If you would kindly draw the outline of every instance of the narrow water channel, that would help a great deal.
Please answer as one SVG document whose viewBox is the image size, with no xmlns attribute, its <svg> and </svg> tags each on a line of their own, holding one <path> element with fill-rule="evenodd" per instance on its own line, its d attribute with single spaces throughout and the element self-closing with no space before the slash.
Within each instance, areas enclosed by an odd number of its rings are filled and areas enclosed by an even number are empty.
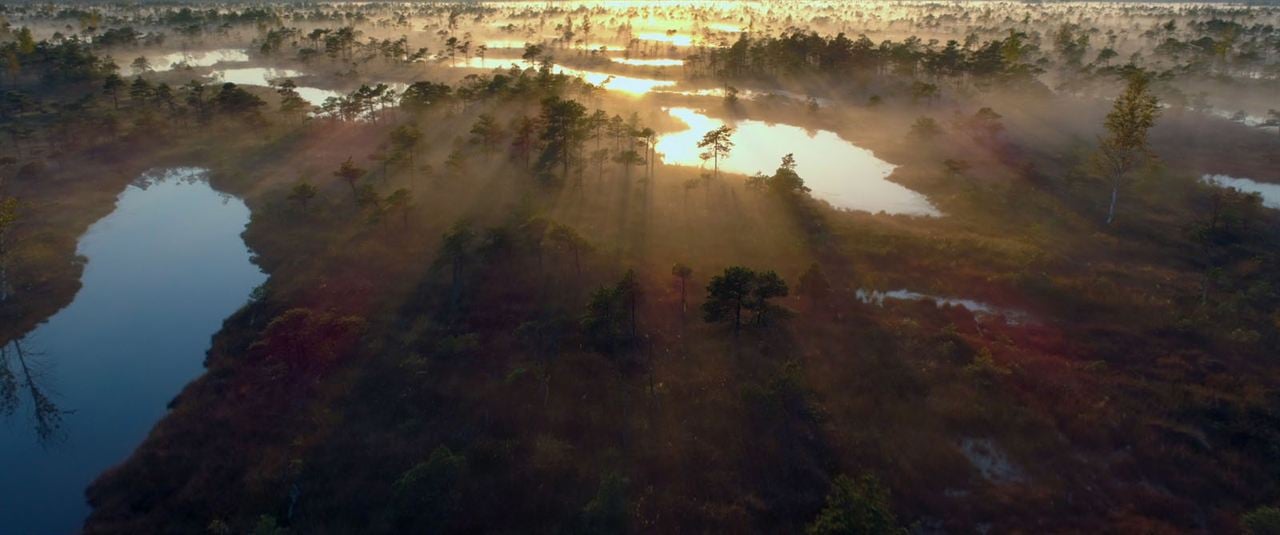
<svg viewBox="0 0 1280 535">
<path fill-rule="evenodd" d="M 0 534 L 55 534 L 76 532 L 88 512 L 83 490 L 101 472 L 125 459 L 166 411 L 166 406 L 185 385 L 201 373 L 204 356 L 223 319 L 245 303 L 253 288 L 265 281 L 265 275 L 250 262 L 250 253 L 240 237 L 250 215 L 243 201 L 214 191 L 204 179 L 205 171 L 193 167 L 150 172 L 120 195 L 116 211 L 94 224 L 80 240 L 79 253 L 88 259 L 75 300 L 17 344 L 9 344 L 0 363 L 17 378 L 17 405 L 11 415 L 0 414 L 0 458 L 4 462 L 0 485 Z"/>
</svg>

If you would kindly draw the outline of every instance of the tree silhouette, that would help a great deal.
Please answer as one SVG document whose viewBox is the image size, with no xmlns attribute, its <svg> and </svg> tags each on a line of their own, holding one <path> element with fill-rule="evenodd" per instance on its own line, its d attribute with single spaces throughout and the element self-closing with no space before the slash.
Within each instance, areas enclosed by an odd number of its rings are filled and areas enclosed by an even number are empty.
<svg viewBox="0 0 1280 535">
<path fill-rule="evenodd" d="M 333 174 L 340 179 L 347 183 L 351 191 L 353 198 L 358 201 L 359 199 L 358 191 L 356 186 L 359 180 L 366 175 L 367 171 L 354 165 L 352 156 L 347 158 Z"/>
<path fill-rule="evenodd" d="M 502 139 L 503 135 L 503 131 L 491 114 L 480 114 L 470 131 L 472 143 L 480 145 L 487 151 L 496 146 Z"/>
<path fill-rule="evenodd" d="M 592 250 L 592 245 L 573 228 L 559 223 L 554 223 L 548 233 L 548 238 L 554 244 L 567 251 L 572 255 L 574 264 L 575 274 L 581 276 L 581 255 L 585 252 Z"/>
<path fill-rule="evenodd" d="M 1150 79 L 1145 73 L 1139 72 L 1131 76 L 1125 89 L 1115 102 L 1105 121 L 1107 136 L 1100 140 L 1098 149 L 1091 162 L 1094 170 L 1108 179 L 1112 188 L 1106 222 L 1109 226 L 1114 220 L 1119 190 L 1131 172 L 1149 161 L 1151 156 L 1147 144 L 1147 136 L 1159 113 L 1158 99 L 1150 92 Z"/>
<path fill-rule="evenodd" d="M 461 274 L 463 266 L 470 258 L 471 254 L 470 247 L 476 235 L 468 222 L 458 221 L 443 236 L 439 259 L 444 262 L 448 262 L 451 274 L 450 283 L 451 304 L 455 310 L 458 305 L 461 297 Z"/>
<path fill-rule="evenodd" d="M 708 292 L 707 300 L 702 305 L 705 322 L 732 321 L 735 333 L 739 331 L 743 321 L 742 314 L 744 310 L 754 313 L 754 322 L 759 325 L 766 325 L 769 317 L 781 309 L 768 301 L 773 298 L 786 296 L 788 292 L 787 284 L 774 271 L 758 272 L 739 266 L 733 266 L 726 269 L 723 273 L 712 278 L 707 288 Z"/>
<path fill-rule="evenodd" d="M 734 144 L 731 138 L 735 129 L 725 125 L 705 133 L 701 140 L 697 143 L 697 147 L 704 150 L 705 157 L 713 160 L 715 177 L 719 177 L 718 164 L 719 160 L 723 157 L 727 157 L 733 149 Z"/>
<path fill-rule="evenodd" d="M 644 161 L 636 150 L 628 149 L 615 154 L 613 161 L 623 167 L 624 173 L 624 178 L 629 181 L 631 174 L 631 170 L 633 167 L 644 163 Z"/>
<path fill-rule="evenodd" d="M 799 278 L 799 284 L 797 288 L 797 293 L 808 298 L 811 302 L 813 308 L 816 308 L 824 302 L 830 291 L 830 284 L 821 268 L 817 263 L 813 263 Z"/>
<path fill-rule="evenodd" d="M 568 337 L 572 329 L 572 323 L 562 312 L 552 311 L 541 315 L 539 318 L 522 323 L 516 330 L 516 335 L 528 349 L 532 351 L 541 369 L 541 377 L 543 385 L 543 403 L 548 403 L 554 362 L 560 352 L 564 339 Z"/>
<path fill-rule="evenodd" d="M 628 311 L 630 327 L 630 335 L 634 340 L 637 335 L 637 311 L 638 305 L 643 297 L 643 289 L 638 280 L 638 276 L 634 269 L 629 269 L 624 275 L 617 285 L 617 289 L 619 297 Z"/>
<path fill-rule="evenodd" d="M 942 132 L 936 120 L 930 117 L 919 117 L 912 125 L 910 131 L 912 137 L 922 140 L 932 140 L 939 136 Z"/>
<path fill-rule="evenodd" d="M 303 178 L 292 187 L 288 196 L 289 200 L 296 202 L 301 205 L 304 210 L 308 207 L 310 201 L 318 195 L 318 189 L 308 181 Z"/>
<path fill-rule="evenodd" d="M 19 203 L 16 197 L 0 197 L 0 303 L 4 303 L 10 296 L 10 282 L 8 278 L 9 246 L 9 239 L 11 231 L 15 227 L 19 217 Z"/>
<path fill-rule="evenodd" d="M 748 268 L 737 266 L 726 268 L 723 274 L 714 276 L 707 287 L 708 294 L 707 299 L 702 305 L 705 321 L 712 322 L 731 320 L 735 331 L 739 331 L 742 321 L 742 311 L 748 305 L 756 274 Z"/>
<path fill-rule="evenodd" d="M 832 488 L 826 499 L 826 504 L 814 522 L 807 527 L 807 535 L 871 534 L 884 535 L 904 535 L 908 531 L 899 525 L 892 511 L 888 491 L 873 476 L 864 476 L 856 481 L 841 474 L 832 483 Z"/>
<path fill-rule="evenodd" d="M 7 351 L 4 346 L 0 346 L 0 414 L 10 414 L 16 409 L 18 402 L 18 390 L 25 389 L 31 403 L 31 415 L 37 441 L 46 447 L 62 438 L 62 417 L 69 412 L 59 408 L 40 385 L 32 360 L 37 356 L 23 346 L 23 340 L 19 338 L 11 341 L 12 352 Z M 16 372 L 11 368 L 10 357 L 16 364 Z"/>
<path fill-rule="evenodd" d="M 796 171 L 796 162 L 793 154 L 789 153 L 783 157 L 779 167 L 769 181 L 769 188 L 774 193 L 789 197 L 793 195 L 808 193 L 810 190 Z"/>
<path fill-rule="evenodd" d="M 618 293 L 617 288 L 605 286 L 594 291 L 589 299 L 585 314 L 580 321 L 583 333 L 588 343 L 593 350 L 606 355 L 611 355 L 625 342 L 623 336 L 625 316 Z"/>
<path fill-rule="evenodd" d="M 773 270 L 756 274 L 750 300 L 747 307 L 755 313 L 755 320 L 758 325 L 767 325 L 768 319 L 776 312 L 783 310 L 779 307 L 768 302 L 771 299 L 788 295 L 788 286 Z"/>
<path fill-rule="evenodd" d="M 104 94 L 109 95 L 112 99 L 114 109 L 118 109 L 119 107 L 118 103 L 119 93 L 125 84 L 121 77 L 113 73 L 108 75 L 104 78 L 102 90 Z"/>
<path fill-rule="evenodd" d="M 538 168 L 541 173 L 548 173 L 555 165 L 560 164 L 562 178 L 567 178 L 576 153 L 588 133 L 585 107 L 576 101 L 561 99 L 557 97 L 549 97 L 543 101 L 540 122 L 542 129 L 539 137 L 542 142 L 544 149 L 538 161 Z"/>
<path fill-rule="evenodd" d="M 405 188 L 398 188 L 386 197 L 385 204 L 388 210 L 396 211 L 400 212 L 402 220 L 402 225 L 408 229 L 408 222 L 409 213 L 412 207 L 412 192 Z"/>
<path fill-rule="evenodd" d="M 394 150 L 398 153 L 407 155 L 409 159 L 411 169 L 415 164 L 415 158 L 418 145 L 421 143 L 422 133 L 415 124 L 402 124 L 393 129 L 389 135 L 390 142 Z"/>
<path fill-rule="evenodd" d="M 686 298 L 687 294 L 686 290 L 688 282 L 692 274 L 692 269 L 688 266 L 682 263 L 675 263 L 672 268 L 672 275 L 676 277 L 680 282 L 680 289 L 681 311 L 682 315 L 687 312 L 687 302 Z"/>
<path fill-rule="evenodd" d="M 291 117 L 298 116 L 309 110 L 310 104 L 297 93 L 296 88 L 296 84 L 292 79 L 287 79 L 282 82 L 277 89 L 277 93 L 280 97 L 280 112 L 285 115 Z"/>
</svg>

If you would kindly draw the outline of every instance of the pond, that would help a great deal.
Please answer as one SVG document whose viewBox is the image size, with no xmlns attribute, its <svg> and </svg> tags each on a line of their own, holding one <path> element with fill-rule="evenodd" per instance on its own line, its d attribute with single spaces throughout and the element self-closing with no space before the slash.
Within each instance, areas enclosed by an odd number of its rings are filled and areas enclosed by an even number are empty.
<svg viewBox="0 0 1280 535">
<path fill-rule="evenodd" d="M 1264 206 L 1268 208 L 1280 210 L 1280 184 L 1259 182 L 1246 178 L 1238 178 L 1225 175 L 1213 175 L 1207 174 L 1202 177 L 1202 181 L 1216 186 L 1236 189 L 1248 193 L 1256 193 L 1260 195 Z"/>
<path fill-rule="evenodd" d="M 489 40 L 484 43 L 485 48 L 491 50 L 508 49 L 522 50 L 531 44 L 543 45 L 544 47 L 553 48 L 546 45 L 546 41 L 555 37 L 546 37 L 546 38 L 527 40 Z M 588 50 L 597 51 L 602 49 L 612 52 L 625 51 L 626 47 L 619 45 L 593 42 L 583 45 L 575 44 L 573 48 L 579 50 Z"/>
<path fill-rule="evenodd" d="M 626 76 L 602 72 L 582 70 L 553 64 L 551 71 L 556 74 L 562 74 L 579 78 L 586 82 L 603 88 L 610 91 L 615 91 L 635 96 L 639 96 L 653 91 L 657 88 L 676 86 L 675 80 L 667 80 Z M 536 69 L 540 66 L 535 62 L 517 58 L 501 59 L 473 57 L 469 58 L 455 58 L 451 60 L 443 60 L 442 66 L 489 69 L 504 69 L 512 67 L 520 69 Z"/>
<path fill-rule="evenodd" d="M 300 77 L 303 73 L 290 69 L 279 69 L 263 67 L 245 67 L 243 68 L 236 68 L 220 69 L 213 72 L 211 76 L 223 82 L 228 82 L 240 85 L 249 85 L 268 86 L 272 81 Z"/>
<path fill-rule="evenodd" d="M 885 300 L 925 301 L 932 301 L 939 307 L 960 307 L 977 316 L 1000 317 L 1012 324 L 1027 323 L 1032 317 L 1024 311 L 999 307 L 983 302 L 970 299 L 946 297 L 927 294 L 904 289 L 885 291 L 858 289 L 855 293 L 855 298 L 864 303 L 883 307 Z"/>
<path fill-rule="evenodd" d="M 242 49 L 215 49 L 206 51 L 183 51 L 147 57 L 149 64 L 156 72 L 171 70 L 177 66 L 184 65 L 188 67 L 209 67 L 222 62 L 246 62 L 250 60 L 246 51 Z M 128 67 L 127 63 L 121 67 Z"/>
<path fill-rule="evenodd" d="M 743 119 L 733 125 L 736 130 L 732 138 L 735 146 L 729 156 L 719 163 L 721 170 L 735 173 L 752 174 L 759 172 L 772 174 L 786 154 L 793 153 L 797 161 L 797 172 L 812 190 L 812 195 L 842 209 L 921 216 L 938 216 L 942 214 L 923 195 L 886 179 L 895 167 L 877 157 L 870 151 L 847 142 L 834 133 L 822 130 L 810 131 L 796 126 Z M 662 135 L 657 142 L 656 149 L 666 163 L 693 166 L 703 165 L 697 143 L 706 132 L 722 126 L 724 122 L 688 108 L 670 108 L 667 113 L 689 125 L 688 130 Z"/>
<path fill-rule="evenodd" d="M 215 70 L 210 76 L 220 82 L 230 82 L 238 85 L 269 86 L 274 82 L 295 78 L 304 75 L 300 71 L 289 69 L 279 69 L 260 67 L 250 67 L 246 68 L 232 68 Z M 313 106 L 321 106 L 329 97 L 343 97 L 345 93 L 335 90 L 312 87 L 299 86 L 294 89 L 299 96 Z"/>
<path fill-rule="evenodd" d="M 642 32 L 635 37 L 642 41 L 650 41 L 663 43 L 678 47 L 689 47 L 693 45 L 693 36 L 684 34 L 659 32 Z"/>
<path fill-rule="evenodd" d="M 647 67 L 675 67 L 684 65 L 684 60 L 672 58 L 610 58 L 612 62 L 628 65 Z"/>
<path fill-rule="evenodd" d="M 266 278 L 250 261 L 250 253 L 240 237 L 250 213 L 242 201 L 216 192 L 204 181 L 205 171 L 191 167 L 148 173 L 120 195 L 116 211 L 94 224 L 80 240 L 79 253 L 87 259 L 80 289 L 72 303 L 18 343 L 7 346 L 2 362 L 18 379 L 18 407 L 7 419 L 0 413 L 0 458 L 5 459 L 4 475 L 0 479 L 0 532 L 19 534 L 75 533 L 88 512 L 83 491 L 101 472 L 125 459 L 166 411 L 166 406 L 185 385 L 201 373 L 211 336 Z M 36 415 L 62 422 L 42 439 Z M 33 397 L 49 401 L 36 412 Z"/>
</svg>

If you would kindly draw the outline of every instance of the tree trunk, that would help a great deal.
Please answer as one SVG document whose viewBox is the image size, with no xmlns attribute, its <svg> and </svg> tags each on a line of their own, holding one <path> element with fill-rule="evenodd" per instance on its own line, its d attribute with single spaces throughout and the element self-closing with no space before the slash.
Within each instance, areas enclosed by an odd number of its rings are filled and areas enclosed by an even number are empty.
<svg viewBox="0 0 1280 535">
<path fill-rule="evenodd" d="M 633 339 L 636 337 L 637 329 L 636 312 L 637 304 L 637 300 L 633 297 L 630 303 L 630 313 L 631 335 Z"/>
<path fill-rule="evenodd" d="M 1113 184 L 1113 188 L 1111 194 L 1109 209 L 1106 221 L 1106 225 L 1111 225 L 1114 219 L 1118 193 L 1118 184 Z"/>
<path fill-rule="evenodd" d="M 686 288 L 686 279 L 683 277 L 681 277 L 681 300 L 682 316 L 687 313 Z"/>
</svg>

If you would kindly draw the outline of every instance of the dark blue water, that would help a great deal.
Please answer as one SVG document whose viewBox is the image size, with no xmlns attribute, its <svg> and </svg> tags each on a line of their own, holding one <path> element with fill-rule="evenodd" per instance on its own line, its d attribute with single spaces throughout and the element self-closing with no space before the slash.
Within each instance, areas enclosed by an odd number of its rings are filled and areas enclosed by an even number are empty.
<svg viewBox="0 0 1280 535">
<path fill-rule="evenodd" d="M 21 345 L 25 358 L 19 361 L 15 345 L 7 346 L 4 361 L 17 380 L 17 407 L 10 416 L 0 415 L 0 533 L 44 535 L 76 532 L 88 512 L 82 492 L 99 473 L 124 460 L 165 412 L 166 404 L 190 381 L 202 372 L 202 360 L 222 320 L 246 302 L 250 292 L 266 278 L 249 260 L 249 252 L 240 237 L 250 213 L 240 200 L 217 193 L 202 180 L 203 170 L 186 168 L 149 173 L 119 196 L 118 209 L 92 226 L 80 240 L 79 252 L 88 259 L 81 288 L 71 304 L 26 338 Z M 25 363 L 38 390 L 57 406 L 62 427 L 44 440 L 36 430 L 36 402 L 21 366 Z"/>
</svg>

